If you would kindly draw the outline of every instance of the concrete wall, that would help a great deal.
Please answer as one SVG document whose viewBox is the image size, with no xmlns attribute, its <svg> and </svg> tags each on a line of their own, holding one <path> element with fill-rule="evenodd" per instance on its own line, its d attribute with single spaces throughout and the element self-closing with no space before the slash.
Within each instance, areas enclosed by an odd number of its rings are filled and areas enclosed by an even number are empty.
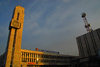
<svg viewBox="0 0 100 67">
<path fill-rule="evenodd" d="M 79 55 L 84 57 L 87 56 L 97 55 L 98 53 L 99 50 L 100 52 L 100 29 L 97 29 L 93 31 L 80 36 L 79 36 L 76 38 L 79 51 Z"/>
</svg>

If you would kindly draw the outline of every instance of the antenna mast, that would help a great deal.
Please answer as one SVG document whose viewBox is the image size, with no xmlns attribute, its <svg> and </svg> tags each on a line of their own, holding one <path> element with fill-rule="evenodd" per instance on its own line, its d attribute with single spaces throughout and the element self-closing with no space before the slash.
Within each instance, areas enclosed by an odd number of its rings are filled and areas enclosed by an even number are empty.
<svg viewBox="0 0 100 67">
<path fill-rule="evenodd" d="M 85 24 L 85 29 L 86 27 L 87 32 L 91 32 L 92 30 L 92 29 L 86 18 L 86 13 L 82 13 L 82 17 Z"/>
</svg>

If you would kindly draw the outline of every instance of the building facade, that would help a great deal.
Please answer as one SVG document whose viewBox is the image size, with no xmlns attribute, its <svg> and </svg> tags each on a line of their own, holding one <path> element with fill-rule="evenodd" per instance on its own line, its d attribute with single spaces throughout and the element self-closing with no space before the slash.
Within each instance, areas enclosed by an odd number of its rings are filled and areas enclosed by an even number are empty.
<svg viewBox="0 0 100 67">
<path fill-rule="evenodd" d="M 79 55 L 82 57 L 93 56 L 100 54 L 100 28 L 98 29 L 97 29 L 93 31 L 87 33 L 83 35 L 79 36 L 76 38 L 79 51 Z"/>
<path fill-rule="evenodd" d="M 70 67 L 71 63 L 70 65 L 71 60 L 77 58 L 75 56 L 71 56 L 60 54 L 58 54 L 46 52 L 35 51 L 29 50 L 21 49 L 21 67 L 60 67 L 65 66 L 66 67 Z"/>
</svg>

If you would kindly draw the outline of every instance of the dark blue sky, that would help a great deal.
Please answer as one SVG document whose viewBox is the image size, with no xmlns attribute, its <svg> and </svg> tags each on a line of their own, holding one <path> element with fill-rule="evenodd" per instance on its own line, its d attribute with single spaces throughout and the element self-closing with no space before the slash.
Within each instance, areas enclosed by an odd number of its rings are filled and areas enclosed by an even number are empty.
<svg viewBox="0 0 100 67">
<path fill-rule="evenodd" d="M 71 55 L 78 55 L 78 50 L 76 41 L 76 37 L 81 35 L 87 32 L 85 30 L 83 21 L 81 17 L 81 13 L 84 12 L 88 13 L 87 14 L 87 17 L 88 21 L 92 26 L 93 29 L 100 28 L 100 0 L 5 0 L 0 0 L 0 54 L 2 54 L 5 50 L 7 44 L 9 29 L 8 31 L 9 24 L 11 20 L 14 8 L 18 5 L 23 6 L 25 9 L 24 27 L 23 30 L 22 47 L 22 49 L 28 49 L 35 50 L 33 49 L 38 48 L 42 49 L 58 51 L 64 54 Z"/>
</svg>

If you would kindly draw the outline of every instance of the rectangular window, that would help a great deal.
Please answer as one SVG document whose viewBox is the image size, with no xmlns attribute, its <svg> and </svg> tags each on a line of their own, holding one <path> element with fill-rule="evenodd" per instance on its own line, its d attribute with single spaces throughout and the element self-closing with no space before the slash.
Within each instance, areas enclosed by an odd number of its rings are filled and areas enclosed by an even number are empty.
<svg viewBox="0 0 100 67">
<path fill-rule="evenodd" d="M 17 15 L 17 20 L 19 20 L 19 12 Z"/>
</svg>

